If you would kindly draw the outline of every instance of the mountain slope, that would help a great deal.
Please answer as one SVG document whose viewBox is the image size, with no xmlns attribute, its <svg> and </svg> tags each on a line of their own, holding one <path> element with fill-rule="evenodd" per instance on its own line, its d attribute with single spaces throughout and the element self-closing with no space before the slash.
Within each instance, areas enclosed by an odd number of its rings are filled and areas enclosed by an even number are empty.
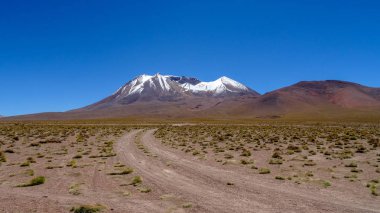
<svg viewBox="0 0 380 213">
<path fill-rule="evenodd" d="M 155 74 L 157 75 L 141 75 L 130 81 L 120 88 L 112 95 L 98 102 L 82 108 L 62 113 L 46 113 L 13 117 L 1 118 L 8 120 L 17 119 L 21 120 L 48 119 L 79 119 L 112 118 L 168 118 L 176 119 L 189 118 L 243 119 L 262 118 L 297 118 L 334 120 L 344 118 L 363 119 L 380 119 L 380 88 L 373 88 L 350 82 L 332 80 L 322 81 L 304 81 L 261 95 L 240 83 L 226 77 L 222 77 L 214 81 L 208 82 L 203 82 L 195 78 Z"/>
<path fill-rule="evenodd" d="M 334 111 L 343 111 L 368 110 L 370 111 L 379 109 L 380 105 L 380 88 L 373 88 L 354 83 L 342 81 L 330 80 L 325 81 L 303 81 L 293 85 L 270 92 L 263 95 L 252 103 L 248 103 L 248 111 L 253 111 L 259 115 L 281 115 L 295 113 L 327 113 Z"/>
<path fill-rule="evenodd" d="M 145 105 L 149 102 L 155 101 L 174 105 L 178 104 L 185 105 L 191 102 L 211 101 L 208 99 L 227 99 L 233 97 L 249 95 L 250 96 L 258 97 L 259 94 L 240 83 L 226 77 L 222 77 L 213 82 L 202 82 L 195 78 L 156 74 L 157 75 L 141 75 L 130 81 L 120 88 L 112 95 L 96 103 L 80 109 L 80 111 L 87 110 L 94 110 L 118 107 L 141 103 Z M 206 103 L 202 105 L 210 105 Z"/>
</svg>

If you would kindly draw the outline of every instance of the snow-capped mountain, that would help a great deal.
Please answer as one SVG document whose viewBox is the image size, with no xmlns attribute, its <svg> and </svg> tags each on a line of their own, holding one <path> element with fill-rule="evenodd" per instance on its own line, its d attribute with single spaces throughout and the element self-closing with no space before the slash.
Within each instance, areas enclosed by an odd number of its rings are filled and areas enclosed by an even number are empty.
<svg viewBox="0 0 380 213">
<path fill-rule="evenodd" d="M 125 97 L 130 96 L 137 94 L 141 94 L 145 92 L 155 93 L 158 95 L 164 95 L 171 94 L 184 93 L 189 92 L 195 95 L 202 95 L 219 96 L 229 94 L 240 94 L 238 95 L 255 92 L 250 89 L 242 84 L 229 78 L 224 76 L 214 81 L 210 82 L 202 82 L 195 78 L 187 77 L 183 77 L 168 75 L 163 75 L 159 74 L 153 75 L 141 75 L 137 77 L 116 91 L 114 94 Z"/>
<path fill-rule="evenodd" d="M 380 117 L 380 88 L 369 87 L 354 83 L 334 80 L 320 81 L 305 81 L 261 95 L 240 83 L 226 77 L 222 77 L 214 81 L 208 82 L 203 82 L 195 78 L 155 74 L 157 75 L 142 75 L 135 78 L 118 89 L 115 93 L 100 101 L 82 108 L 60 113 L 45 113 L 1 118 L 0 120 L 34 120 L 86 119 L 103 118 L 127 118 L 138 122 L 157 118 L 162 119 L 202 118 L 231 119 L 244 119 L 251 118 L 258 119 L 296 118 L 315 118 L 319 121 L 320 117 L 338 119 L 343 118 L 356 119 L 361 116 L 374 120 Z"/>
<path fill-rule="evenodd" d="M 137 102 L 159 101 L 164 102 L 177 102 L 181 100 L 186 100 L 190 98 L 219 98 L 219 99 L 249 95 L 252 96 L 259 96 L 259 94 L 246 86 L 238 82 L 227 77 L 222 77 L 214 81 L 208 82 L 203 82 L 195 78 L 191 77 L 168 75 L 162 75 L 158 73 L 154 75 L 147 75 L 145 74 L 138 76 L 121 87 L 112 95 L 101 101 L 87 107 L 91 109 L 96 108 L 103 108 L 116 105 L 126 105 Z"/>
</svg>

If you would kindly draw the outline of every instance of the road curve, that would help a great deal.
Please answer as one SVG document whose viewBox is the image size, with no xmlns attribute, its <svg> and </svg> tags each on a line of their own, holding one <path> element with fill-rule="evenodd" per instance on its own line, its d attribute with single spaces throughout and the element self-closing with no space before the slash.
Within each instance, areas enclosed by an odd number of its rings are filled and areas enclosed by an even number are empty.
<svg viewBox="0 0 380 213">
<path fill-rule="evenodd" d="M 165 195 L 174 196 L 179 201 L 177 211 L 198 212 L 316 212 L 380 212 L 380 206 L 370 202 L 366 203 L 352 199 L 344 199 L 335 194 L 325 194 L 296 189 L 290 185 L 282 184 L 256 177 L 252 174 L 223 168 L 219 165 L 198 160 L 179 151 L 171 149 L 161 144 L 153 135 L 155 130 L 136 130 L 125 135 L 115 144 L 115 150 L 119 159 L 125 164 L 134 168 L 136 172 L 144 178 L 144 182 L 152 187 L 154 195 L 160 196 Z M 165 205 L 156 208 L 157 212 L 169 212 Z M 191 203 L 193 207 L 184 209 L 180 208 L 181 203 Z M 227 185 L 231 182 L 235 185 Z"/>
</svg>

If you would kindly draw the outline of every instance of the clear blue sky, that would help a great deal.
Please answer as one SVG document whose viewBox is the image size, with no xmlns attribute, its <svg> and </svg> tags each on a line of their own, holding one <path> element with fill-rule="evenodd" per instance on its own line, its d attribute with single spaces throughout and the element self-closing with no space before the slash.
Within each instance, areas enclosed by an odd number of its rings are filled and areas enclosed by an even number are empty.
<svg viewBox="0 0 380 213">
<path fill-rule="evenodd" d="M 143 73 L 152 74 L 157 73 L 194 76 L 206 81 L 213 80 L 224 74 L 245 84 L 261 93 L 263 93 L 304 80 L 337 79 L 351 81 L 380 88 L 380 1 L 374 0 L 276 0 L 231 0 L 227 1 L 221 0 L 89 0 L 13 0 L 0 2 L 0 114 L 11 115 L 50 111 L 63 111 L 87 105 L 109 95 L 133 77 Z"/>
</svg>

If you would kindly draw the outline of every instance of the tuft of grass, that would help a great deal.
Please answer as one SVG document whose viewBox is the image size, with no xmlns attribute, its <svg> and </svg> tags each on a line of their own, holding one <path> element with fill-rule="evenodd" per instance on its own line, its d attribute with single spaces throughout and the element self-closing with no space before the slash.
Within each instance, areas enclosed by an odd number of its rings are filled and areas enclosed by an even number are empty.
<svg viewBox="0 0 380 213">
<path fill-rule="evenodd" d="M 4 152 L 0 151 L 0 162 L 6 162 L 6 158 Z"/>
<path fill-rule="evenodd" d="M 323 181 L 323 183 L 322 183 L 325 188 L 332 186 L 331 185 L 331 183 L 327 181 Z"/>
<path fill-rule="evenodd" d="M 370 190 L 372 195 L 375 196 L 379 196 L 379 193 L 377 191 L 377 184 L 380 182 L 376 180 L 374 180 L 370 181 L 367 185 L 367 186 Z"/>
<path fill-rule="evenodd" d="M 36 160 L 34 158 L 30 157 L 29 158 L 28 156 L 27 161 L 31 163 L 36 163 Z"/>
<path fill-rule="evenodd" d="M 76 160 L 72 160 L 65 165 L 68 167 L 77 168 L 77 161 Z"/>
<path fill-rule="evenodd" d="M 259 170 L 259 174 L 270 174 L 271 173 L 270 169 L 266 168 L 260 168 Z"/>
<path fill-rule="evenodd" d="M 142 193 L 147 193 L 151 192 L 151 189 L 146 187 L 141 187 L 137 189 Z"/>
<path fill-rule="evenodd" d="M 54 166 L 50 165 L 50 166 L 45 167 L 45 169 L 52 169 L 63 168 L 63 166 Z"/>
<path fill-rule="evenodd" d="M 134 170 L 131 168 L 127 168 L 119 172 L 113 172 L 107 174 L 109 175 L 125 175 L 133 173 Z"/>
<path fill-rule="evenodd" d="M 355 168 L 353 168 L 352 167 L 351 172 L 355 173 L 359 173 L 363 172 L 363 170 Z"/>
<path fill-rule="evenodd" d="M 309 160 L 302 165 L 306 166 L 316 166 L 316 163 L 311 160 Z"/>
<path fill-rule="evenodd" d="M 34 171 L 31 169 L 29 169 L 25 171 L 25 174 L 30 176 L 34 176 Z"/>
<path fill-rule="evenodd" d="M 285 178 L 281 176 L 276 176 L 275 179 L 278 180 L 285 180 Z"/>
<path fill-rule="evenodd" d="M 186 203 L 181 206 L 186 209 L 188 208 L 192 208 L 192 203 Z"/>
<path fill-rule="evenodd" d="M 20 163 L 20 167 L 26 167 L 30 166 L 30 161 L 27 161 L 21 164 Z"/>
<path fill-rule="evenodd" d="M 80 184 L 74 184 L 70 186 L 69 189 L 69 193 L 76 196 L 81 194 L 80 189 Z"/>
<path fill-rule="evenodd" d="M 246 150 L 243 150 L 242 154 L 240 156 L 248 157 L 251 156 L 251 152 L 250 151 L 245 149 Z"/>
<path fill-rule="evenodd" d="M 135 176 L 132 180 L 130 184 L 131 185 L 136 186 L 142 183 L 142 178 L 139 176 Z"/>
<path fill-rule="evenodd" d="M 230 159 L 234 158 L 234 156 L 230 154 L 228 154 L 228 153 L 224 155 L 225 160 L 226 159 Z"/>
<path fill-rule="evenodd" d="M 357 167 L 357 163 L 353 162 L 350 163 L 345 165 L 345 167 L 356 168 Z"/>
<path fill-rule="evenodd" d="M 195 156 L 200 154 L 200 152 L 196 150 L 195 151 L 194 150 L 192 154 Z"/>
<path fill-rule="evenodd" d="M 20 187 L 28 187 L 33 186 L 40 185 L 45 183 L 45 177 L 41 176 L 38 177 L 34 178 L 28 183 L 19 185 L 17 186 Z"/>
<path fill-rule="evenodd" d="M 274 164 L 278 165 L 283 164 L 283 161 L 280 159 L 276 158 L 272 158 L 269 162 L 269 164 Z"/>
<path fill-rule="evenodd" d="M 99 205 L 91 206 L 93 205 L 83 205 L 78 207 L 74 207 L 69 211 L 76 213 L 94 213 L 102 211 L 104 208 L 103 206 Z"/>
<path fill-rule="evenodd" d="M 371 190 L 371 194 L 374 196 L 379 196 L 379 193 L 377 191 L 377 187 L 374 185 L 372 185 L 370 189 Z"/>
<path fill-rule="evenodd" d="M 73 159 L 78 159 L 82 158 L 82 155 L 78 154 L 74 156 Z"/>
<path fill-rule="evenodd" d="M 124 164 L 117 163 L 117 164 L 113 166 L 116 168 L 125 167 L 125 165 Z"/>
<path fill-rule="evenodd" d="M 254 162 L 251 160 L 241 159 L 240 163 L 243 165 L 253 164 Z"/>
</svg>

